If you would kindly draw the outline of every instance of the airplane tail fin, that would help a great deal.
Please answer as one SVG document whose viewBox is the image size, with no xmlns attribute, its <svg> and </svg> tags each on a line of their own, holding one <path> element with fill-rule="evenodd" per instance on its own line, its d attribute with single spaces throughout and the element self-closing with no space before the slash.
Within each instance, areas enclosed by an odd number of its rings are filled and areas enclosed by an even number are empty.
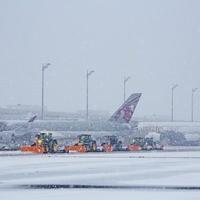
<svg viewBox="0 0 200 200">
<path fill-rule="evenodd" d="M 129 123 L 132 117 L 137 105 L 142 94 L 140 93 L 135 93 L 131 95 L 123 104 L 111 117 L 109 121 L 117 122 L 122 123 Z"/>
<path fill-rule="evenodd" d="M 31 117 L 28 121 L 28 123 L 30 123 L 34 122 L 37 117 L 37 115 L 35 115 Z"/>
</svg>

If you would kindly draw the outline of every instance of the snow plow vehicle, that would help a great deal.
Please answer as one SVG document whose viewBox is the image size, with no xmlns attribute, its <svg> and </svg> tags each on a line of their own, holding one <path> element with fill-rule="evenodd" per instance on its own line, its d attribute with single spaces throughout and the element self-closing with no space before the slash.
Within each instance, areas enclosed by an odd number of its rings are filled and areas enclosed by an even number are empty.
<svg viewBox="0 0 200 200">
<path fill-rule="evenodd" d="M 153 138 L 148 138 L 148 137 L 144 139 L 144 143 L 143 150 L 163 150 L 164 148 L 164 146 L 159 143 L 161 142 L 157 141 L 154 141 Z"/>
<path fill-rule="evenodd" d="M 128 144 L 127 150 L 130 151 L 141 151 L 144 144 L 144 138 L 140 137 L 136 137 L 135 139 L 134 137 L 133 143 L 129 145 Z"/>
<path fill-rule="evenodd" d="M 57 140 L 53 139 L 52 134 L 53 133 L 40 133 L 35 136 L 35 141 L 32 145 L 28 146 L 21 146 L 20 149 L 23 152 L 42 153 L 56 153 L 57 151 L 58 145 Z"/>
<path fill-rule="evenodd" d="M 133 151 L 148 150 L 146 151 L 155 150 L 162 150 L 164 149 L 163 145 L 161 145 L 158 141 L 154 141 L 153 138 L 148 138 L 136 137 L 135 139 L 134 137 L 134 142 L 128 146 L 127 150 L 129 151 Z"/>
<path fill-rule="evenodd" d="M 89 152 L 96 152 L 97 150 L 97 144 L 95 140 L 93 140 L 91 135 L 87 134 L 83 134 L 78 136 L 78 143 L 75 144 L 70 146 L 66 146 L 65 148 L 65 152 L 82 152 L 80 153 Z"/>
<path fill-rule="evenodd" d="M 103 141 L 101 145 L 103 153 L 104 152 L 108 152 L 117 151 L 121 151 L 123 150 L 122 146 L 122 142 L 120 141 L 119 140 L 117 136 L 112 135 L 110 136 L 104 136 L 102 140 Z"/>
</svg>

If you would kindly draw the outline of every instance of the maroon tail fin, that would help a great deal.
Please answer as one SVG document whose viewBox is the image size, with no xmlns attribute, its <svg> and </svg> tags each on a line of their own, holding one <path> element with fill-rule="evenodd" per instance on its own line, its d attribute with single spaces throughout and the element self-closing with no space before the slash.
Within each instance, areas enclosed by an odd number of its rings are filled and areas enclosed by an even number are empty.
<svg viewBox="0 0 200 200">
<path fill-rule="evenodd" d="M 117 122 L 122 123 L 129 123 L 132 117 L 137 105 L 142 94 L 140 93 L 135 93 L 131 95 L 124 103 L 111 117 L 109 121 Z"/>
</svg>

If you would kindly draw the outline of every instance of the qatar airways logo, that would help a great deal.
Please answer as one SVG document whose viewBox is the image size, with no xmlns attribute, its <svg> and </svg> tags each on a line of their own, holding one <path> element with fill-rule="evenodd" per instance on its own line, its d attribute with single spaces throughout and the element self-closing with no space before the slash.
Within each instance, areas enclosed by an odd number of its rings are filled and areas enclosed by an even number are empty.
<svg viewBox="0 0 200 200">
<path fill-rule="evenodd" d="M 124 113 L 124 117 L 123 117 L 126 122 L 129 122 L 133 114 L 135 107 L 134 105 L 130 105 L 132 106 L 125 107 L 123 111 Z"/>
<path fill-rule="evenodd" d="M 120 118 L 124 120 L 124 121 L 128 123 L 130 120 L 133 114 L 135 106 L 133 105 L 125 107 L 120 111 L 120 116 L 121 114 Z"/>
<path fill-rule="evenodd" d="M 127 123 L 129 122 L 133 114 L 135 107 L 134 105 L 129 105 L 131 106 L 127 106 L 123 108 L 120 110 L 119 111 L 115 117 L 115 119 L 121 121 L 125 121 Z"/>
</svg>

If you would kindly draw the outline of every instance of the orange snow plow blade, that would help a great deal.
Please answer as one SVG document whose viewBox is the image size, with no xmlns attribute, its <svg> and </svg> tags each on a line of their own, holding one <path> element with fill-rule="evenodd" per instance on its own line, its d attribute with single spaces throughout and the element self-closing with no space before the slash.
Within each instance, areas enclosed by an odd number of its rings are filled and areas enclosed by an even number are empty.
<svg viewBox="0 0 200 200">
<path fill-rule="evenodd" d="M 129 151 L 139 151 L 143 149 L 139 146 L 137 145 L 129 145 L 128 148 Z"/>
<path fill-rule="evenodd" d="M 87 152 L 87 150 L 85 146 L 83 145 L 75 145 L 71 146 L 66 146 L 65 149 L 66 152 L 81 152 L 82 153 Z"/>
<path fill-rule="evenodd" d="M 26 152 L 39 153 L 45 153 L 45 151 L 43 147 L 39 146 L 21 146 L 20 149 L 22 152 Z"/>
</svg>

